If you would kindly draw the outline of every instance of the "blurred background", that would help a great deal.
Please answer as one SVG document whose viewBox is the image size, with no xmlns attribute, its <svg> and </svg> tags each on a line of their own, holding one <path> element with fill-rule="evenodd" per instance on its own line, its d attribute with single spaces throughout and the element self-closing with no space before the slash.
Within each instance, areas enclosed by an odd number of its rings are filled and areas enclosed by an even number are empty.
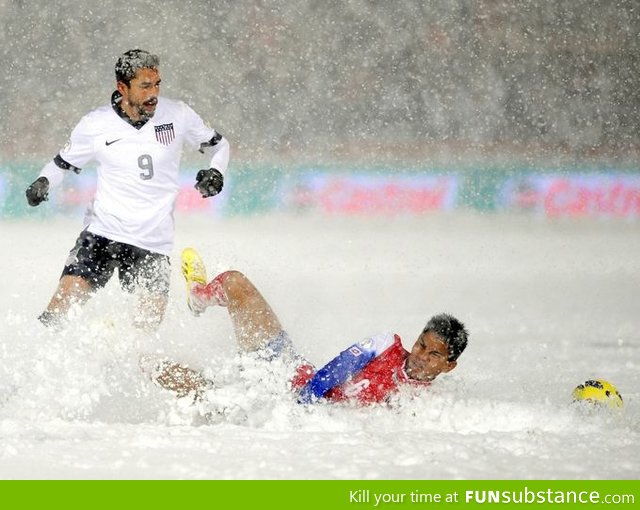
<svg viewBox="0 0 640 510">
<path fill-rule="evenodd" d="M 160 55 L 164 95 L 185 100 L 233 144 L 229 193 L 215 205 L 202 206 L 190 192 L 193 171 L 203 159 L 185 153 L 185 185 L 177 210 L 203 210 L 208 214 L 259 212 L 273 208 L 355 213 L 416 214 L 462 207 L 486 210 L 511 209 L 549 215 L 589 215 L 630 218 L 640 215 L 640 10 L 636 1 L 546 0 L 401 0 L 390 2 L 363 0 L 245 0 L 211 2 L 206 0 L 59 2 L 0 0 L 0 174 L 0 214 L 41 214 L 27 209 L 21 192 L 47 160 L 57 153 L 82 115 L 107 102 L 114 87 L 114 65 L 120 53 L 137 46 Z M 84 204 L 91 191 L 93 172 L 85 172 L 52 207 L 67 211 Z"/>
</svg>

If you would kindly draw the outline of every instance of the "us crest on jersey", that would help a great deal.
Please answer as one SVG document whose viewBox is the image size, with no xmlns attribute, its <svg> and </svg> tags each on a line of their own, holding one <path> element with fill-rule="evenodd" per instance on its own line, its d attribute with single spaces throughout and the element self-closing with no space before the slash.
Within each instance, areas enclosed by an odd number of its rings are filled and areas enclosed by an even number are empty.
<svg viewBox="0 0 640 510">
<path fill-rule="evenodd" d="M 155 134 L 158 141 L 164 145 L 170 145 L 175 138 L 175 133 L 173 123 L 164 124 L 155 126 Z"/>
</svg>

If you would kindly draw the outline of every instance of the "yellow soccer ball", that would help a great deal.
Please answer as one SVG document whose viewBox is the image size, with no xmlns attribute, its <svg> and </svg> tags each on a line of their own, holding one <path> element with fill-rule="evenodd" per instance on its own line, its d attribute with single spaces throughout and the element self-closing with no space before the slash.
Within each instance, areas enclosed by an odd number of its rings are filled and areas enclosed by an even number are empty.
<svg viewBox="0 0 640 510">
<path fill-rule="evenodd" d="M 601 379 L 596 380 L 588 380 L 584 383 L 579 385 L 573 390 L 572 394 L 574 402 L 584 403 L 599 407 L 606 407 L 614 409 L 618 409 L 623 407 L 623 401 L 622 397 L 616 388 L 610 383 Z"/>
</svg>

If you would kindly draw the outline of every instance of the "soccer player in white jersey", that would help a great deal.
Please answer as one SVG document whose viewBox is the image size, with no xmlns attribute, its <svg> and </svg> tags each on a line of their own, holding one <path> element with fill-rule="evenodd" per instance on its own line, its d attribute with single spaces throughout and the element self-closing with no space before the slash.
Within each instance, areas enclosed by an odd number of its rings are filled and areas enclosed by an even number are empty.
<svg viewBox="0 0 640 510">
<path fill-rule="evenodd" d="M 155 330 L 161 323 L 167 303 L 170 269 L 169 258 L 174 242 L 174 224 L 173 213 L 179 186 L 179 169 L 182 150 L 185 144 L 210 155 L 210 167 L 197 172 L 195 187 L 205 198 L 217 195 L 222 189 L 229 158 L 229 145 L 226 139 L 209 126 L 185 103 L 158 96 L 161 82 L 158 57 L 143 50 L 136 49 L 125 52 L 115 65 L 116 85 L 110 104 L 96 109 L 84 116 L 74 129 L 67 144 L 52 161 L 45 165 L 38 177 L 26 190 L 28 204 L 36 206 L 48 199 L 49 189 L 59 186 L 67 174 L 79 173 L 89 162 L 97 162 L 97 185 L 95 195 L 86 212 L 84 226 L 66 262 L 57 288 L 46 309 L 39 318 L 45 325 L 58 324 L 67 314 L 73 303 L 84 304 L 94 292 L 105 285 L 117 268 L 121 286 L 126 290 L 140 292 L 134 321 L 137 326 L 147 330 Z"/>
</svg>

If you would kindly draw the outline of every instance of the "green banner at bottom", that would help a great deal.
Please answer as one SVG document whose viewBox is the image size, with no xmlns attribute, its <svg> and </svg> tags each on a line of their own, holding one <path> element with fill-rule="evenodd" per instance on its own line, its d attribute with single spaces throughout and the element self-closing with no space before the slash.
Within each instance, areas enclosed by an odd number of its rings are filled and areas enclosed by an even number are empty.
<svg viewBox="0 0 640 510">
<path fill-rule="evenodd" d="M 489 507 L 588 508 L 599 505 L 633 508 L 640 500 L 640 484 L 637 480 L 615 481 L 572 481 L 568 480 L 552 481 L 477 480 L 463 481 L 437 480 L 391 481 L 138 481 L 8 481 L 2 482 L 5 503 L 31 508 L 58 506 L 65 509 L 80 508 L 137 508 L 212 508 L 249 509 L 342 510 L 443 509 Z"/>
</svg>

